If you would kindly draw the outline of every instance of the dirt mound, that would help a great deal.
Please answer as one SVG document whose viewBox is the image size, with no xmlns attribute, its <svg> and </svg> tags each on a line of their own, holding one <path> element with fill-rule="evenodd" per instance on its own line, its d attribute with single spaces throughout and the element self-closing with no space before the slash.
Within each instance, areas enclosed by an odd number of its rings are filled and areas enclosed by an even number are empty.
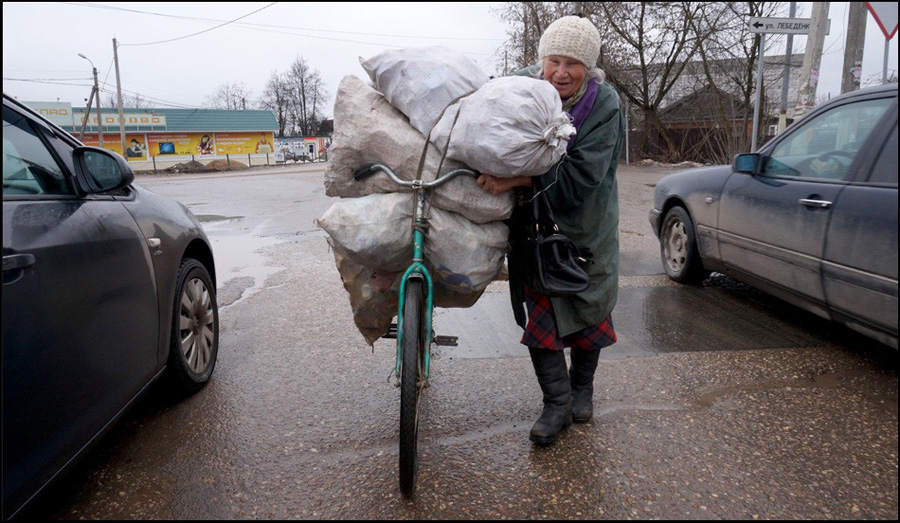
<svg viewBox="0 0 900 523">
<path fill-rule="evenodd" d="M 189 173 L 204 172 L 208 170 L 203 164 L 197 161 L 190 161 L 177 164 L 171 167 L 164 169 L 163 172 L 172 173 Z"/>
<path fill-rule="evenodd" d="M 249 167 L 247 165 L 240 162 L 234 160 L 230 160 L 230 166 L 228 160 L 213 160 L 206 165 L 206 170 L 212 171 L 216 171 L 239 170 L 246 169 Z"/>
</svg>

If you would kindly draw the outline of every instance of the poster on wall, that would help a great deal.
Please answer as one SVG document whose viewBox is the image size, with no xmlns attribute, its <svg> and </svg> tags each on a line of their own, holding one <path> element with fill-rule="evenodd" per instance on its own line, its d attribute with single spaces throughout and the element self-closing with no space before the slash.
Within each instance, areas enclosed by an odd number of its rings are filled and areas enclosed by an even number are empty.
<svg viewBox="0 0 900 523">
<path fill-rule="evenodd" d="M 126 134 L 126 141 L 127 147 L 124 155 L 128 161 L 139 161 L 148 159 L 147 150 L 147 142 L 145 134 Z M 122 155 L 121 139 L 119 134 L 108 134 L 104 133 L 104 139 L 103 148 L 110 150 Z M 100 143 L 98 134 L 85 134 L 82 141 L 85 145 L 99 147 Z"/>
<path fill-rule="evenodd" d="M 216 133 L 216 151 L 218 155 L 231 154 L 269 154 L 275 152 L 274 143 L 274 132 L 254 133 Z"/>
<path fill-rule="evenodd" d="M 153 134 L 148 137 L 149 152 L 150 156 L 160 157 L 171 156 L 210 156 L 214 154 L 215 150 L 215 141 L 212 133 L 166 133 L 162 134 Z"/>
</svg>

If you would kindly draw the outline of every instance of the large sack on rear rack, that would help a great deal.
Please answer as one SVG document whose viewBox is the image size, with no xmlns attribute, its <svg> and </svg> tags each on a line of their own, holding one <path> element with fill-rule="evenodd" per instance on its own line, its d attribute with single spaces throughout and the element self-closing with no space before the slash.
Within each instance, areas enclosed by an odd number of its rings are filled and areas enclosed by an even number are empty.
<svg viewBox="0 0 900 523">
<path fill-rule="evenodd" d="M 449 108 L 433 130 L 430 140 L 442 151 L 446 148 L 448 157 L 461 162 L 476 170 L 500 176 L 536 176 L 548 172 L 565 154 L 568 140 L 576 131 L 563 109 L 558 92 L 549 82 L 521 76 L 512 76 L 493 79 Z"/>
<path fill-rule="evenodd" d="M 346 76 L 339 85 L 335 106 L 335 133 L 325 171 L 326 195 L 353 198 L 375 193 L 386 193 L 408 191 L 394 183 L 383 173 L 377 173 L 361 181 L 354 180 L 353 175 L 357 170 L 373 163 L 381 163 L 391 168 L 402 180 L 413 180 L 417 175 L 420 159 L 426 143 L 425 137 L 413 128 L 405 116 L 395 108 L 379 93 L 354 76 Z M 514 195 L 510 192 L 495 196 L 482 189 L 471 176 L 461 176 L 429 192 L 430 204 L 441 209 L 456 212 L 478 224 L 507 219 L 511 215 L 514 205 Z M 435 180 L 442 155 L 437 148 L 429 144 L 422 175 L 424 181 Z M 440 168 L 441 173 L 466 165 L 446 158 Z"/>
<path fill-rule="evenodd" d="M 408 117 L 411 125 L 425 137 L 447 108 L 459 97 L 476 90 L 490 79 L 472 59 L 461 53 L 440 46 L 385 51 L 366 60 L 360 59 L 361 65 L 368 74 L 377 90 L 383 94 L 391 104 Z"/>
</svg>

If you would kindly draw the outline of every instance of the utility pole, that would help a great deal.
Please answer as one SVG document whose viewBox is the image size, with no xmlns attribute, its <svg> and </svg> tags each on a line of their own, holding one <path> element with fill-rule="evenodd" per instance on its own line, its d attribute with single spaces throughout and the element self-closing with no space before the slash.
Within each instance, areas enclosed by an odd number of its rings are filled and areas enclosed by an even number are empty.
<svg viewBox="0 0 900 523">
<path fill-rule="evenodd" d="M 816 91 L 819 78 L 819 71 L 824 41 L 828 26 L 828 20 L 829 2 L 814 2 L 812 8 L 810 30 L 803 62 L 801 69 L 800 88 L 797 104 L 794 111 L 795 119 L 804 115 L 815 106 L 816 98 Z"/>
<path fill-rule="evenodd" d="M 787 101 L 791 74 L 793 38 L 793 34 L 789 33 L 787 36 L 783 83 L 780 106 L 778 128 L 778 135 L 786 128 L 787 110 Z M 796 13 L 796 2 L 792 1 L 790 4 L 789 18 L 794 18 Z"/>
<path fill-rule="evenodd" d="M 861 71 L 865 40 L 865 35 L 868 12 L 864 2 L 848 2 L 849 16 L 844 55 L 841 88 L 841 94 L 860 89 Z"/>
<path fill-rule="evenodd" d="M 86 103 L 86 112 L 83 118 L 83 121 L 80 133 L 79 134 L 79 141 L 83 141 L 84 133 L 90 113 L 93 102 L 94 93 L 94 89 L 92 88 L 90 99 L 84 99 Z"/>
<path fill-rule="evenodd" d="M 117 42 L 115 36 L 113 39 L 114 59 L 116 75 L 117 88 L 118 110 L 122 156 L 127 157 L 126 147 L 125 124 L 123 108 L 123 100 L 121 86 L 119 66 L 117 51 Z"/>
<path fill-rule="evenodd" d="M 79 52 L 78 56 L 87 60 L 91 63 L 92 67 L 93 77 L 94 82 L 90 97 L 90 101 L 87 102 L 85 118 L 79 139 L 82 139 L 86 123 L 90 113 L 91 104 L 96 95 L 96 104 L 98 127 L 99 146 L 104 148 L 103 125 L 100 102 L 100 95 L 98 79 L 98 72 L 92 61 L 84 55 Z"/>
</svg>

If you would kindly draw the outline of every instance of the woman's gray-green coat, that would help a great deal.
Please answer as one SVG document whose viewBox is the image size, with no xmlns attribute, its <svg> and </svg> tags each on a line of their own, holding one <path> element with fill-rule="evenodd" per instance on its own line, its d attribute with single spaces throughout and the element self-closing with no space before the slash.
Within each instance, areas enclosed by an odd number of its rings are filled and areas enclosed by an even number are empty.
<svg viewBox="0 0 900 523">
<path fill-rule="evenodd" d="M 551 298 L 560 337 L 600 324 L 612 311 L 617 301 L 619 252 L 618 233 L 619 214 L 616 175 L 625 129 L 618 94 L 608 83 L 602 82 L 591 110 L 576 135 L 575 140 L 567 155 L 555 166 L 536 180 L 540 186 L 545 187 L 555 219 L 562 233 L 569 237 L 583 251 L 588 251 L 594 258 L 587 270 L 592 282 L 588 289 L 574 296 Z M 510 292 L 517 321 L 524 328 L 523 264 L 529 261 L 530 257 L 519 252 L 514 244 L 509 256 Z M 521 227 L 525 217 L 522 213 L 531 213 L 531 204 L 518 207 L 509 222 L 510 227 Z M 530 198 L 530 189 L 525 192 Z"/>
</svg>

